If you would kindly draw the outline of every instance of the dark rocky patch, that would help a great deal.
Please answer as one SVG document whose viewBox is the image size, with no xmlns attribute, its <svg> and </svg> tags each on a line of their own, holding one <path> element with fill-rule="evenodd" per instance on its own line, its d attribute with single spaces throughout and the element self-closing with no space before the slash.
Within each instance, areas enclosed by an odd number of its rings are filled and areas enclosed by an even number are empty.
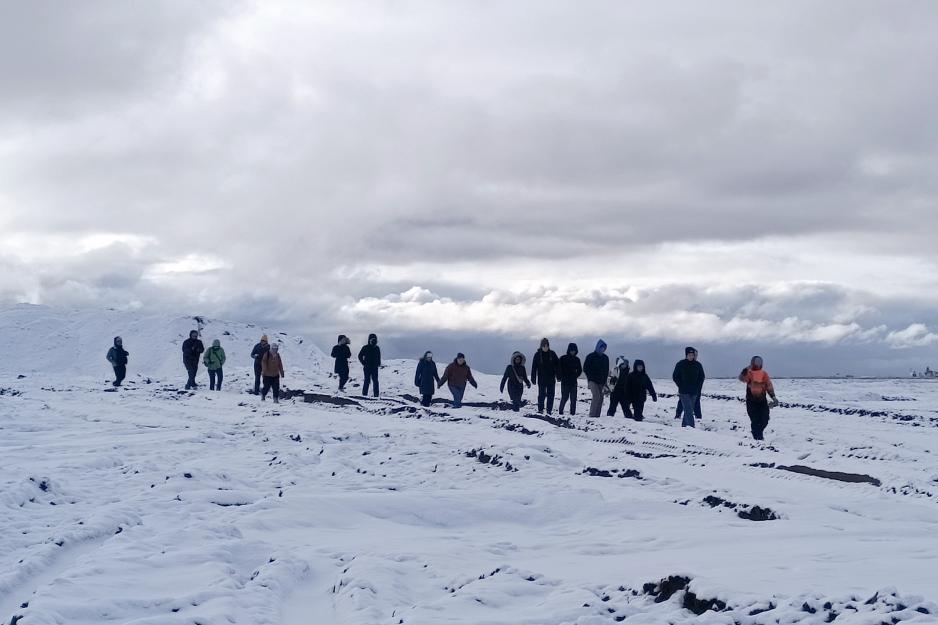
<svg viewBox="0 0 938 625">
<path fill-rule="evenodd" d="M 754 521 L 766 521 L 777 520 L 782 518 L 769 508 L 764 508 L 760 506 L 752 506 L 734 503 L 714 495 L 709 495 L 702 500 L 702 503 L 712 508 L 721 507 L 727 508 L 736 511 L 738 517 L 744 519 Z"/>
<path fill-rule="evenodd" d="M 303 401 L 306 403 L 322 403 L 340 406 L 361 406 L 361 404 L 357 401 L 344 397 L 333 396 L 320 393 L 307 392 L 303 394 Z"/>
<path fill-rule="evenodd" d="M 877 486 L 881 486 L 880 480 L 868 475 L 821 470 L 801 465 L 794 465 L 790 466 L 778 465 L 777 469 L 796 473 L 849 483 L 868 483 Z"/>
<path fill-rule="evenodd" d="M 592 467 L 587 467 L 580 473 L 583 475 L 587 475 L 595 477 L 610 477 L 643 479 L 639 471 L 632 469 L 613 469 L 609 470 L 599 469 Z"/>
<path fill-rule="evenodd" d="M 513 467 L 509 462 L 503 461 L 501 456 L 488 454 L 482 449 L 473 449 L 465 453 L 465 456 L 469 458 L 474 458 L 480 463 L 494 466 L 503 467 L 508 471 L 517 472 L 517 468 Z"/>
</svg>

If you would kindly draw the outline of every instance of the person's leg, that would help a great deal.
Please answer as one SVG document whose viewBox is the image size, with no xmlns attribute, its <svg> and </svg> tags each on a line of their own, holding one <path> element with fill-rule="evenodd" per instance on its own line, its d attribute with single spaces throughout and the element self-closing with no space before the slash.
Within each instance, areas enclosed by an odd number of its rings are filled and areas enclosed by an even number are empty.
<svg viewBox="0 0 938 625">
<path fill-rule="evenodd" d="M 431 404 L 432 395 L 423 393 L 421 399 L 421 405 L 425 407 L 429 407 Z"/>
<path fill-rule="evenodd" d="M 453 408 L 461 408 L 464 395 L 465 391 L 465 387 L 459 387 L 450 385 L 450 389 L 453 396 Z"/>
<path fill-rule="evenodd" d="M 643 411 L 645 401 L 637 400 L 632 403 L 633 409 L 633 418 L 637 421 L 642 421 L 644 418 Z"/>
<path fill-rule="evenodd" d="M 559 406 L 559 414 L 562 415 L 564 414 L 564 408 L 567 403 L 569 398 L 569 394 L 570 390 L 569 385 L 566 381 L 561 381 L 561 394 Z"/>
<path fill-rule="evenodd" d="M 217 371 L 217 383 L 216 390 L 219 391 L 221 390 L 223 378 L 223 370 L 224 369 L 220 368 Z"/>
<path fill-rule="evenodd" d="M 697 394 L 695 397 L 694 410 L 695 417 L 698 419 L 702 419 L 701 402 L 701 395 Z"/>
<path fill-rule="evenodd" d="M 254 393 L 255 395 L 259 394 L 260 390 L 261 378 L 261 370 L 257 363 L 255 363 L 254 372 L 255 376 L 254 387 Z"/>
<path fill-rule="evenodd" d="M 595 418 L 599 417 L 602 409 L 603 395 L 602 386 L 595 382 L 591 381 L 589 383 L 589 388 L 591 392 L 591 401 L 589 415 L 590 417 Z"/>
<path fill-rule="evenodd" d="M 570 410 L 569 414 L 572 416 L 576 414 L 576 406 L 578 390 L 578 386 L 576 382 L 571 385 L 570 392 Z"/>
<path fill-rule="evenodd" d="M 271 378 L 268 376 L 263 376 L 263 385 L 260 393 L 262 401 L 266 399 L 266 396 L 270 389 L 271 385 Z"/>
<path fill-rule="evenodd" d="M 378 378 L 379 372 L 376 367 L 373 371 L 373 380 L 372 378 L 373 386 L 373 394 L 375 398 L 379 397 L 379 383 Z"/>
<path fill-rule="evenodd" d="M 551 379 L 546 386 L 546 400 L 545 405 L 548 415 L 552 414 L 555 397 L 556 385 L 555 380 Z"/>
<path fill-rule="evenodd" d="M 369 389 L 371 380 L 370 373 L 370 369 L 363 369 L 363 376 L 362 395 L 367 397 Z"/>
<path fill-rule="evenodd" d="M 619 404 L 622 399 L 620 394 L 617 389 L 613 389 L 613 391 L 610 395 L 610 403 L 609 407 L 607 411 L 607 416 L 614 416 Z"/>
<path fill-rule="evenodd" d="M 515 412 L 519 412 L 521 404 L 522 389 L 509 388 L 509 395 L 511 399 L 512 403 L 512 407 Z"/>
<path fill-rule="evenodd" d="M 280 380 L 279 376 L 273 376 L 271 379 L 271 390 L 274 403 L 279 403 Z"/>
<path fill-rule="evenodd" d="M 543 413 L 544 409 L 544 405 L 547 392 L 546 389 L 546 385 L 539 380 L 538 383 L 537 408 L 539 413 Z"/>
<path fill-rule="evenodd" d="M 214 392 L 215 386 L 215 381 L 216 375 L 215 370 L 208 369 L 208 373 L 210 384 L 210 390 Z"/>
<path fill-rule="evenodd" d="M 685 394 L 681 394 L 680 399 L 682 403 L 683 414 L 682 427 L 695 427 L 694 414 L 694 395 Z"/>
<path fill-rule="evenodd" d="M 680 419 L 682 418 L 683 410 L 683 404 L 681 400 L 679 394 L 675 413 L 675 419 Z"/>
<path fill-rule="evenodd" d="M 348 380 L 349 376 L 348 371 L 339 371 L 339 391 L 345 391 L 345 386 Z"/>
</svg>

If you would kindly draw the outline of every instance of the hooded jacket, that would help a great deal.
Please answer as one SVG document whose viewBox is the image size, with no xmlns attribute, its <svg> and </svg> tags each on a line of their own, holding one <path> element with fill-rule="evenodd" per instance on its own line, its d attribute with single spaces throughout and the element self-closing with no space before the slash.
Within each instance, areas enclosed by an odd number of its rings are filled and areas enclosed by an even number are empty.
<svg viewBox="0 0 938 625">
<path fill-rule="evenodd" d="M 432 395 L 440 381 L 437 366 L 435 362 L 427 359 L 426 354 L 418 361 L 415 376 L 415 384 L 423 395 Z"/>
<path fill-rule="evenodd" d="M 222 369 L 226 359 L 226 356 L 224 350 L 220 344 L 220 340 L 214 340 L 212 345 L 205 353 L 203 359 L 203 363 L 209 371 L 214 371 Z"/>
<path fill-rule="evenodd" d="M 636 360 L 634 363 L 634 368 L 628 375 L 626 379 L 626 396 L 630 402 L 639 403 L 645 402 L 647 398 L 647 394 L 650 394 L 655 401 L 657 401 L 657 395 L 652 382 L 645 369 L 645 365 L 643 360 Z"/>
<path fill-rule="evenodd" d="M 250 355 L 254 362 L 254 366 L 255 372 L 259 374 L 261 371 L 261 363 L 263 355 L 269 351 L 270 347 L 266 335 L 262 335 L 261 340 L 253 348 Z"/>
<path fill-rule="evenodd" d="M 524 355 L 517 351 L 512 354 L 509 364 L 506 369 L 500 384 L 500 393 L 505 391 L 506 383 L 510 392 L 519 392 L 523 390 L 524 386 L 530 387 L 525 365 L 526 361 Z M 520 364 L 515 365 L 515 359 L 520 357 L 521 361 Z"/>
<path fill-rule="evenodd" d="M 204 346 L 201 340 L 192 336 L 190 332 L 190 337 L 183 342 L 182 349 L 184 364 L 192 366 L 197 366 L 199 361 L 199 356 L 205 351 Z"/>
<path fill-rule="evenodd" d="M 349 371 L 349 366 L 348 362 L 352 356 L 350 348 L 348 344 L 348 338 L 344 335 L 339 335 L 336 345 L 332 348 L 331 357 L 335 359 L 334 372 L 337 373 L 347 374 Z"/>
<path fill-rule="evenodd" d="M 540 347 L 532 358 L 531 378 L 531 382 L 536 384 L 540 380 L 541 385 L 547 385 L 554 382 L 557 377 L 559 366 L 559 360 L 557 355 L 549 346 L 546 352 Z"/>
<path fill-rule="evenodd" d="M 583 365 L 583 370 L 589 382 L 593 382 L 602 386 L 606 385 L 609 374 L 609 358 L 604 352 L 607 345 L 601 338 L 597 343 L 595 351 L 587 355 Z"/>
<path fill-rule="evenodd" d="M 368 338 L 368 343 L 361 348 L 357 358 L 365 369 L 378 369 L 381 365 L 381 356 L 380 349 L 377 343 L 377 335 L 372 333 Z"/>
<path fill-rule="evenodd" d="M 266 377 L 280 377 L 284 375 L 283 363 L 278 350 L 268 350 L 261 358 L 262 374 Z"/>
<path fill-rule="evenodd" d="M 705 372 L 700 362 L 696 360 L 690 361 L 685 358 L 676 363 L 672 378 L 678 388 L 679 394 L 696 395 L 700 395 L 705 379 Z"/>
<path fill-rule="evenodd" d="M 630 372 L 630 368 L 629 361 L 620 355 L 616 360 L 616 365 L 610 378 L 609 382 L 615 392 L 624 394 L 626 379 Z"/>
<path fill-rule="evenodd" d="M 114 366 L 125 366 L 128 361 L 129 352 L 124 349 L 120 337 L 115 337 L 113 345 L 109 350 L 107 354 L 107 360 Z"/>
<path fill-rule="evenodd" d="M 454 387 L 465 389 L 468 381 L 474 387 L 478 386 L 473 376 L 470 367 L 466 361 L 461 365 L 457 362 L 458 357 L 445 368 L 443 375 L 440 379 L 439 385 L 446 383 Z"/>
<path fill-rule="evenodd" d="M 563 383 L 570 384 L 575 384 L 583 371 L 581 362 L 577 354 L 579 349 L 575 343 L 570 343 L 565 354 L 559 358 L 557 378 Z"/>
</svg>

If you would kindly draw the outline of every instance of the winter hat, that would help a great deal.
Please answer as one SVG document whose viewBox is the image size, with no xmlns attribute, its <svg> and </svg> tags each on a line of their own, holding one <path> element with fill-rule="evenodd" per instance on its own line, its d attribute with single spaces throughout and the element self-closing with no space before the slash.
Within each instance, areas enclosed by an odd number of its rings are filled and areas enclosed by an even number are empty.
<svg viewBox="0 0 938 625">
<path fill-rule="evenodd" d="M 576 343 L 575 343 L 570 342 L 568 346 L 567 351 L 568 354 L 572 352 L 573 354 L 577 354 L 578 352 L 578 347 Z"/>
<path fill-rule="evenodd" d="M 456 361 L 457 360 L 461 358 L 465 359 L 465 355 L 464 354 L 460 352 L 461 353 L 457 353 L 456 357 Z"/>
<path fill-rule="evenodd" d="M 212 347 L 216 348 L 221 346 L 220 341 L 219 339 L 215 339 L 214 341 L 213 339 Z"/>
<path fill-rule="evenodd" d="M 377 335 L 373 333 L 369 334 L 368 341 L 370 343 L 377 343 Z"/>
<path fill-rule="evenodd" d="M 279 347 L 280 345 L 275 343 L 270 346 L 270 350 L 275 353 L 279 351 Z"/>
<path fill-rule="evenodd" d="M 198 331 L 196 330 L 191 330 L 189 334 L 189 337 L 192 338 L 197 338 L 198 336 Z"/>
<path fill-rule="evenodd" d="M 426 360 L 432 360 L 432 352 L 430 351 L 426 351 L 423 357 Z"/>
<path fill-rule="evenodd" d="M 601 339 L 600 338 L 597 342 L 596 346 L 595 351 L 600 353 L 604 353 L 607 347 L 607 345 L 605 341 Z"/>
<path fill-rule="evenodd" d="M 268 342 L 268 336 L 265 334 L 263 334 L 260 339 L 261 342 Z"/>
<path fill-rule="evenodd" d="M 685 348 L 685 356 L 686 356 L 692 353 L 697 354 L 697 350 L 693 347 L 689 346 Z"/>
<path fill-rule="evenodd" d="M 113 342 L 115 346 L 122 345 L 122 338 L 119 336 L 115 336 Z"/>
</svg>

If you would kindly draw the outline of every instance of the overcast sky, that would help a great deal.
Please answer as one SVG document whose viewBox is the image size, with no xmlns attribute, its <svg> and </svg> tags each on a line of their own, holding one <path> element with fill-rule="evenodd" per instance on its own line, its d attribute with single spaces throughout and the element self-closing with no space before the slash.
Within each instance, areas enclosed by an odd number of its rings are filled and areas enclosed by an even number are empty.
<svg viewBox="0 0 938 625">
<path fill-rule="evenodd" d="M 442 361 L 462 345 L 481 368 L 495 370 L 516 347 L 532 353 L 540 336 L 554 337 L 555 347 L 604 336 L 616 354 L 649 358 L 663 370 L 693 343 L 717 373 L 731 373 L 757 348 L 781 374 L 902 374 L 938 361 L 938 155 L 938 6 L 932 0 L 799 2 L 342 2 L 0 2 L 0 301 L 88 307 L 143 308 L 284 324 L 330 341 L 340 331 L 360 341 L 374 329 L 392 356 L 412 356 L 436 348 Z"/>
</svg>

